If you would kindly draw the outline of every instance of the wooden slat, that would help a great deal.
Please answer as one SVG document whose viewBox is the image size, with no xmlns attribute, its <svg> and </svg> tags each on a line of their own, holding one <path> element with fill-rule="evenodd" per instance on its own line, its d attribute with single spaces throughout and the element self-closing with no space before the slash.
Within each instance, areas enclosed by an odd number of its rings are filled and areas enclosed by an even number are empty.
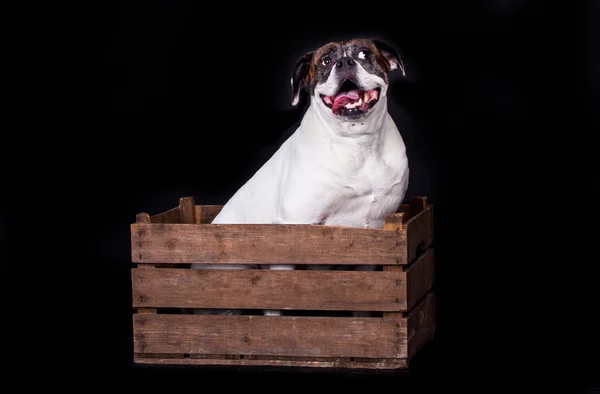
<svg viewBox="0 0 600 394">
<path fill-rule="evenodd" d="M 408 347 L 408 335 L 407 320 L 404 312 L 385 312 L 383 315 L 384 322 L 394 325 L 396 328 L 396 333 L 397 339 L 403 343 L 407 343 Z M 405 357 L 404 353 L 399 357 Z"/>
<path fill-rule="evenodd" d="M 229 354 L 327 357 L 354 357 L 405 358 L 407 353 L 406 336 L 400 334 L 396 323 L 379 318 L 294 317 L 282 316 L 271 317 L 259 316 L 244 316 L 155 314 L 157 315 L 133 315 L 134 343 L 134 353 Z"/>
<path fill-rule="evenodd" d="M 201 354 L 192 354 L 187 356 L 191 357 L 189 358 L 198 359 L 216 359 L 214 358 L 223 359 L 237 359 L 244 358 L 243 356 L 235 354 L 227 355 L 221 355 Z"/>
<path fill-rule="evenodd" d="M 195 224 L 201 224 L 201 220 L 202 206 L 200 205 L 195 205 Z"/>
<path fill-rule="evenodd" d="M 178 205 L 179 215 L 179 222 L 187 224 L 195 224 L 196 220 L 196 212 L 194 198 L 192 197 L 182 197 L 179 201 L 179 207 Z M 189 264 L 183 266 L 176 264 L 164 264 L 160 267 L 167 268 L 189 268 Z"/>
<path fill-rule="evenodd" d="M 180 216 L 179 207 L 175 207 L 167 211 L 151 216 L 151 223 L 180 223 Z"/>
<path fill-rule="evenodd" d="M 397 235 L 405 235 L 406 233 L 403 228 L 405 219 L 408 214 L 408 211 L 403 212 L 398 212 L 387 216 L 382 230 L 392 232 Z M 406 322 L 401 313 L 395 312 L 384 312 L 383 316 L 385 320 L 391 322 L 396 325 L 399 331 L 397 335 L 402 335 L 406 338 Z M 402 275 L 404 279 L 407 279 L 406 274 L 403 270 L 404 266 L 392 266 L 388 265 L 383 267 L 384 272 L 391 273 L 398 273 Z M 400 294 L 400 299 L 404 300 L 403 311 L 408 307 L 407 297 L 407 293 Z M 403 289 L 407 291 L 407 286 Z"/>
<path fill-rule="evenodd" d="M 185 355 L 181 353 L 162 353 L 158 354 L 134 354 L 134 357 L 152 358 L 157 359 L 162 359 L 166 358 L 173 359 L 181 359 L 185 358 Z"/>
<path fill-rule="evenodd" d="M 196 220 L 195 218 L 196 214 L 194 199 L 193 197 L 183 197 L 180 198 L 178 210 L 179 210 L 179 221 L 182 223 L 194 224 Z"/>
<path fill-rule="evenodd" d="M 430 291 L 409 314 L 406 322 L 408 330 L 408 356 L 411 358 L 415 356 L 422 346 L 432 339 L 435 333 L 435 291 Z"/>
<path fill-rule="evenodd" d="M 385 222 L 383 226 L 383 230 L 390 231 L 396 231 L 398 234 L 403 228 L 405 217 L 406 214 L 402 212 L 399 212 L 388 215 Z"/>
<path fill-rule="evenodd" d="M 136 223 L 151 223 L 151 218 L 149 214 L 147 213 L 140 213 L 136 215 Z"/>
<path fill-rule="evenodd" d="M 373 229 L 309 225 L 230 224 L 131 224 L 132 261 L 142 263 L 188 263 L 307 264 L 369 264 L 382 265 L 407 264 L 405 232 L 398 233 Z"/>
<path fill-rule="evenodd" d="M 137 308 L 137 313 L 140 314 L 153 314 L 157 313 L 157 308 L 139 307 L 141 308 Z"/>
<path fill-rule="evenodd" d="M 251 309 L 385 311 L 396 311 L 407 310 L 406 295 L 406 272 L 354 271 L 305 271 L 232 270 L 132 269 L 133 307 Z"/>
<path fill-rule="evenodd" d="M 271 360 L 275 359 L 283 361 L 328 361 L 330 362 L 349 361 L 354 358 L 346 357 L 314 357 L 292 356 L 274 356 L 252 355 L 245 355 L 239 358 L 244 358 L 250 360 Z M 222 358 L 219 356 L 217 357 L 209 355 L 203 358 Z M 380 360 L 382 359 L 377 359 L 361 358 L 361 360 Z"/>
<path fill-rule="evenodd" d="M 423 251 L 431 245 L 433 241 L 433 209 L 432 205 L 428 205 L 425 209 L 407 221 L 404 225 L 406 232 L 408 259 L 409 262 L 413 261 L 417 256 L 420 248 Z"/>
<path fill-rule="evenodd" d="M 196 219 L 195 223 L 200 224 L 210 224 L 222 209 L 224 205 L 196 205 L 195 208 L 196 215 Z M 405 220 L 406 219 L 410 218 L 410 204 L 401 204 L 396 212 L 400 213 L 404 213 Z"/>
<path fill-rule="evenodd" d="M 408 310 L 412 309 L 415 305 L 434 285 L 434 249 L 428 249 L 424 254 L 419 257 L 416 261 L 409 266 L 405 273 L 406 275 L 407 292 L 406 297 Z"/>
<path fill-rule="evenodd" d="M 136 215 L 136 223 L 143 223 L 147 224 L 151 223 L 151 218 L 149 214 L 147 213 L 140 213 Z M 137 313 L 156 313 L 156 309 L 154 308 L 140 308 Z M 136 265 L 139 268 L 153 268 L 156 266 L 153 264 L 147 264 L 141 263 Z"/>
<path fill-rule="evenodd" d="M 196 215 L 196 224 L 210 224 L 222 209 L 224 205 L 196 205 L 195 209 Z"/>
<path fill-rule="evenodd" d="M 203 359 L 185 358 L 181 359 L 167 358 L 160 359 L 156 358 L 144 358 L 139 356 L 134 358 L 134 362 L 138 364 L 173 365 L 202 365 L 257 366 L 288 367 L 306 367 L 329 368 L 358 369 L 407 369 L 407 360 L 403 358 L 377 359 L 371 362 L 363 361 L 357 361 L 333 360 L 323 361 L 319 359 L 309 360 L 293 360 L 289 359 L 285 360 L 275 359 L 214 359 L 207 358 Z"/>
</svg>

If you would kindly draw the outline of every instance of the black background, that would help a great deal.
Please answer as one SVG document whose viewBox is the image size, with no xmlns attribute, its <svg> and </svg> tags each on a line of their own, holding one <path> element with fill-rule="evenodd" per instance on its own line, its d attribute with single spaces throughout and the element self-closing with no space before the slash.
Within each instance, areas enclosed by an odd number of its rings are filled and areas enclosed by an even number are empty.
<svg viewBox="0 0 600 394">
<path fill-rule="evenodd" d="M 78 291 L 65 294 L 72 303 L 66 312 L 78 322 L 59 328 L 76 349 L 62 366 L 101 378 L 126 377 L 152 383 L 164 377 L 201 384 L 266 388 L 272 378 L 280 389 L 317 386 L 326 380 L 345 390 L 353 387 L 383 389 L 383 383 L 408 392 L 445 392 L 455 388 L 461 391 L 480 380 L 478 392 L 539 392 L 560 386 L 566 392 L 587 392 L 600 384 L 595 374 L 600 370 L 594 314 L 596 278 L 590 273 L 597 261 L 597 201 L 592 194 L 598 172 L 593 171 L 591 132 L 598 123 L 597 101 L 600 63 L 598 53 L 597 2 L 551 4 L 531 0 L 469 2 L 404 2 L 363 4 L 359 7 L 338 4 L 329 12 L 316 3 L 292 3 L 283 15 L 269 16 L 275 6 L 231 6 L 228 11 L 210 11 L 200 2 L 107 3 L 96 11 L 101 23 L 93 42 L 83 44 L 94 49 L 92 86 L 84 85 L 91 97 L 83 97 L 74 135 L 53 157 L 58 167 L 47 186 L 34 186 L 33 197 L 39 202 L 51 202 L 42 196 L 52 194 L 55 212 L 63 210 L 75 216 L 54 215 L 48 219 L 68 229 L 53 246 L 70 247 L 69 257 L 84 270 L 58 275 Z M 297 57 L 327 42 L 356 36 L 381 38 L 396 46 L 403 58 L 408 76 L 392 75 L 389 107 L 406 143 L 411 167 L 411 181 L 407 196 L 425 195 L 435 207 L 435 233 L 438 322 L 436 339 L 421 352 L 411 373 L 361 373 L 220 368 L 201 369 L 136 367 L 132 363 L 129 226 L 138 212 L 158 213 L 176 206 L 180 196 L 193 196 L 198 204 L 223 204 L 267 159 L 296 126 L 306 108 L 306 95 L 297 108 L 291 106 L 290 74 Z M 22 220 L 24 216 L 6 203 L 0 218 Z M 6 225 L 1 231 L 10 254 L 14 233 Z"/>
</svg>

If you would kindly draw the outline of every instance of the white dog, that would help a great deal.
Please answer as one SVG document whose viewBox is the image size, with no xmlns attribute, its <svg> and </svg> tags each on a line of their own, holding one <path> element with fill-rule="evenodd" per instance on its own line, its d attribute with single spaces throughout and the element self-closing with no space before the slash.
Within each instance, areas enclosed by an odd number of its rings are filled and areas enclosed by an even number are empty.
<svg viewBox="0 0 600 394">
<path fill-rule="evenodd" d="M 400 57 L 392 47 L 378 40 L 354 39 L 346 42 L 331 42 L 299 59 L 294 69 L 292 80 L 293 105 L 298 105 L 300 89 L 307 89 L 310 96 L 310 104 L 299 126 L 272 157 L 232 196 L 212 223 L 285 224 L 320 224 L 324 225 L 381 228 L 388 214 L 395 212 L 401 203 L 408 187 L 409 170 L 404 142 L 387 108 L 388 73 L 399 68 L 404 76 L 404 68 Z M 194 269 L 246 269 L 254 266 L 239 264 L 192 264 Z M 237 314 L 241 311 L 231 310 L 223 311 L 195 310 L 195 313 L 214 313 Z M 261 267 L 271 269 L 295 269 L 293 265 L 269 265 Z M 280 315 L 281 311 L 264 311 L 265 315 Z M 361 269 L 374 269 L 372 265 Z"/>
</svg>

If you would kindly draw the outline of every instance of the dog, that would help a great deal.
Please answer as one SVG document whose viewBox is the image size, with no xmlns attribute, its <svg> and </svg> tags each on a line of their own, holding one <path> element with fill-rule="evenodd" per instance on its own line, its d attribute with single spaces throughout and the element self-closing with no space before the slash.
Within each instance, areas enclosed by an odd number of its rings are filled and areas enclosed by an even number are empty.
<svg viewBox="0 0 600 394">
<path fill-rule="evenodd" d="M 405 145 L 397 127 L 387 109 L 387 95 L 390 72 L 398 70 L 405 76 L 403 61 L 395 49 L 381 40 L 357 38 L 342 42 L 330 42 L 300 57 L 294 66 L 291 80 L 292 105 L 297 106 L 303 89 L 309 93 L 310 102 L 298 127 L 270 158 L 226 203 L 212 222 L 216 224 L 310 224 L 372 228 L 382 228 L 387 215 L 396 211 L 403 200 L 408 186 L 409 168 Z M 258 267 L 245 264 L 192 264 L 193 269 L 245 269 Z M 240 314 L 241 310 L 195 310 L 194 313 Z M 262 265 L 261 268 L 275 270 L 293 270 L 295 265 Z M 280 316 L 279 310 L 264 310 L 264 316 Z M 332 267 L 307 266 L 308 269 L 327 269 Z M 374 266 L 361 266 L 357 269 L 372 270 Z"/>
</svg>

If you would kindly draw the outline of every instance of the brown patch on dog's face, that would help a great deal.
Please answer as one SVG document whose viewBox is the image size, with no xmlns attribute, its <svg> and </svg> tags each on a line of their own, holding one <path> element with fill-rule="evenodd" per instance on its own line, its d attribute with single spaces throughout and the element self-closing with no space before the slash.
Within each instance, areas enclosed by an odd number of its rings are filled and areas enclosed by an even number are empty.
<svg viewBox="0 0 600 394">
<path fill-rule="evenodd" d="M 320 83 L 325 83 L 329 77 L 334 66 L 339 65 L 338 62 L 351 60 L 358 63 L 369 73 L 378 76 L 388 83 L 388 72 L 400 67 L 404 73 L 402 62 L 396 51 L 390 46 L 382 41 L 358 38 L 344 42 L 330 42 L 316 50 L 308 53 L 299 59 L 294 69 L 294 74 L 292 78 L 293 98 L 293 103 L 297 103 L 300 88 L 306 87 L 310 95 L 314 94 L 315 87 Z"/>
</svg>

